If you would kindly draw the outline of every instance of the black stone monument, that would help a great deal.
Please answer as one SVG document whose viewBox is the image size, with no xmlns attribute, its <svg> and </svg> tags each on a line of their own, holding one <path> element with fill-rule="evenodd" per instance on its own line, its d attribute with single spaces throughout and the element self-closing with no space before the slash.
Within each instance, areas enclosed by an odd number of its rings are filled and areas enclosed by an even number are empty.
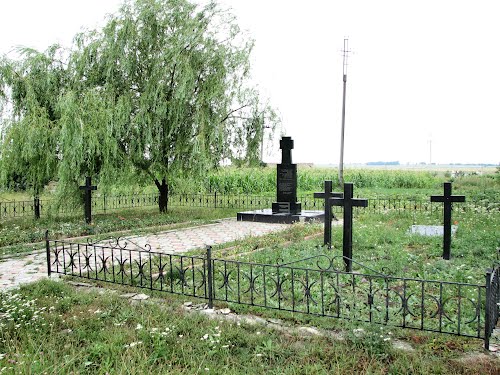
<svg viewBox="0 0 500 375">
<path fill-rule="evenodd" d="M 291 151 L 293 148 L 293 140 L 289 137 L 282 137 L 280 144 L 280 148 L 282 151 L 282 163 L 277 165 L 277 202 L 272 203 L 272 213 L 278 213 L 297 214 L 301 212 L 301 203 L 297 202 L 297 164 L 292 164 Z"/>
<path fill-rule="evenodd" d="M 252 211 L 237 212 L 237 221 L 251 221 L 273 223 L 291 223 L 300 221 L 304 222 L 317 221 L 323 221 L 324 212 L 320 211 L 301 211 L 301 203 L 297 201 L 297 164 L 292 164 L 291 151 L 293 148 L 293 140 L 289 137 L 283 137 L 280 142 L 280 148 L 282 151 L 282 160 L 281 164 L 277 165 L 277 195 L 276 202 L 272 203 L 272 208 Z"/>
</svg>

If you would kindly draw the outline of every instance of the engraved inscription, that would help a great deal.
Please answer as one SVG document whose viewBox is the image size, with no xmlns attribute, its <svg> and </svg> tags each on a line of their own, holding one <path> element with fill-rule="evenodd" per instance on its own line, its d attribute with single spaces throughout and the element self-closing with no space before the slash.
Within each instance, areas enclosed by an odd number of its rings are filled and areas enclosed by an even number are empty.
<svg viewBox="0 0 500 375">
<path fill-rule="evenodd" d="M 284 213 L 290 213 L 290 203 L 288 202 L 278 202 L 279 212 Z"/>
</svg>

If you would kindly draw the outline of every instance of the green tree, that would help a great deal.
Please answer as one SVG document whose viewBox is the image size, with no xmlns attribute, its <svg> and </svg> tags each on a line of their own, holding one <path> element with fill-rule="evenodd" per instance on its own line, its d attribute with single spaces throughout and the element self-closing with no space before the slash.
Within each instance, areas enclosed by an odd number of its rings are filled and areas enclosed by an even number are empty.
<svg viewBox="0 0 500 375">
<path fill-rule="evenodd" d="M 40 53 L 31 49 L 20 49 L 18 52 L 23 59 L 17 61 L 4 58 L 0 60 L 0 106 L 4 111 L 2 125 L 1 176 L 3 185 L 12 188 L 20 188 L 30 191 L 36 198 L 45 185 L 55 176 L 58 156 L 58 149 L 57 144 L 59 115 L 57 109 L 58 96 L 65 86 L 67 81 L 67 73 L 63 63 L 60 59 L 61 49 L 57 46 L 52 46 L 44 53 Z"/>
<path fill-rule="evenodd" d="M 167 211 L 169 183 L 174 176 L 196 176 L 217 165 L 238 150 L 253 145 L 245 140 L 253 128 L 255 114 L 276 120 L 275 116 L 269 106 L 260 107 L 257 93 L 247 85 L 249 74 L 249 56 L 254 42 L 245 40 L 232 15 L 221 10 L 213 3 L 202 8 L 182 0 L 139 0 L 124 5 L 118 15 L 111 18 L 101 32 L 82 34 L 77 39 L 78 52 L 73 55 L 70 66 L 75 72 L 75 90 L 77 98 L 90 89 L 94 90 L 109 109 L 109 121 L 105 132 L 116 144 L 105 148 L 116 161 L 129 163 L 137 171 L 153 180 L 160 192 L 159 211 Z"/>
<path fill-rule="evenodd" d="M 250 162 L 258 151 L 264 123 L 274 129 L 278 121 L 276 114 L 268 104 L 262 104 L 257 92 L 249 84 L 249 56 L 254 44 L 238 28 L 234 16 L 212 3 L 202 7 L 183 0 L 138 0 L 125 3 L 117 14 L 110 17 L 102 30 L 87 32 L 77 35 L 74 47 L 63 66 L 65 81 L 52 108 L 57 131 L 52 134 L 55 140 L 57 175 L 60 190 L 73 191 L 85 175 L 98 175 L 100 183 L 107 184 L 116 181 L 117 176 L 126 174 L 154 181 L 160 194 L 159 207 L 162 212 L 166 211 L 171 180 L 176 177 L 195 177 L 243 152 Z M 20 115 L 19 119 L 7 126 L 8 130 L 16 128 L 24 118 L 38 116 L 36 111 L 29 109 Z"/>
</svg>

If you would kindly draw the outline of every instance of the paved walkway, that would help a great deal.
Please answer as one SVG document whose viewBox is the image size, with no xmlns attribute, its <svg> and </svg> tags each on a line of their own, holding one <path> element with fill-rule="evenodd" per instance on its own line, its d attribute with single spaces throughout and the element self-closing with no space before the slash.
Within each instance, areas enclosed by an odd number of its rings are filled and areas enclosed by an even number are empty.
<svg viewBox="0 0 500 375">
<path fill-rule="evenodd" d="M 290 225 L 282 224 L 273 224 L 253 222 L 239 222 L 235 220 L 222 220 L 218 223 L 156 233 L 143 236 L 137 236 L 125 237 L 141 246 L 149 244 L 152 251 L 167 253 L 180 253 L 199 248 L 204 248 L 208 245 L 215 245 L 233 241 L 251 236 L 258 236 L 286 229 Z M 27 283 L 39 280 L 47 276 L 46 256 L 44 252 L 22 257 L 0 260 L 0 290 L 13 289 L 23 283 Z M 79 242 L 86 243 L 81 238 Z"/>
</svg>

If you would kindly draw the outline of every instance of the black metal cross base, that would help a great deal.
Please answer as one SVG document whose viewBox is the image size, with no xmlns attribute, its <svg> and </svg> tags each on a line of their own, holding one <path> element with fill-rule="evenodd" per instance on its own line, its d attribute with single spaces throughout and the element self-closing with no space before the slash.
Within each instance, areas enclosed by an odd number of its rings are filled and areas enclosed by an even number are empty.
<svg viewBox="0 0 500 375">
<path fill-rule="evenodd" d="M 86 182 L 84 186 L 79 186 L 80 190 L 85 190 L 85 198 L 84 202 L 85 208 L 85 220 L 87 224 L 91 224 L 91 191 L 93 190 L 97 190 L 97 186 L 92 186 L 91 181 L 91 177 L 86 177 Z"/>
<path fill-rule="evenodd" d="M 342 198 L 344 193 L 336 193 L 332 192 L 332 181 L 327 179 L 324 183 L 324 192 L 318 192 L 314 193 L 314 198 L 320 198 L 324 199 L 324 246 L 328 245 L 328 248 L 331 248 L 332 241 L 331 238 L 331 229 L 332 219 L 336 219 L 334 215 L 332 215 L 332 207 L 329 199 L 335 197 Z"/>
<path fill-rule="evenodd" d="M 443 210 L 444 214 L 443 229 L 443 253 L 442 257 L 446 260 L 450 260 L 451 254 L 451 224 L 452 202 L 465 202 L 465 196 L 452 196 L 452 186 L 451 182 L 444 182 L 444 196 L 431 196 L 431 202 L 444 202 Z"/>
<path fill-rule="evenodd" d="M 368 200 L 364 199 L 353 199 L 353 183 L 344 183 L 344 189 L 343 198 L 330 198 L 330 206 L 343 206 L 343 255 L 346 268 L 346 272 L 352 272 L 352 230 L 353 226 L 352 217 L 353 207 L 368 207 Z"/>
</svg>

